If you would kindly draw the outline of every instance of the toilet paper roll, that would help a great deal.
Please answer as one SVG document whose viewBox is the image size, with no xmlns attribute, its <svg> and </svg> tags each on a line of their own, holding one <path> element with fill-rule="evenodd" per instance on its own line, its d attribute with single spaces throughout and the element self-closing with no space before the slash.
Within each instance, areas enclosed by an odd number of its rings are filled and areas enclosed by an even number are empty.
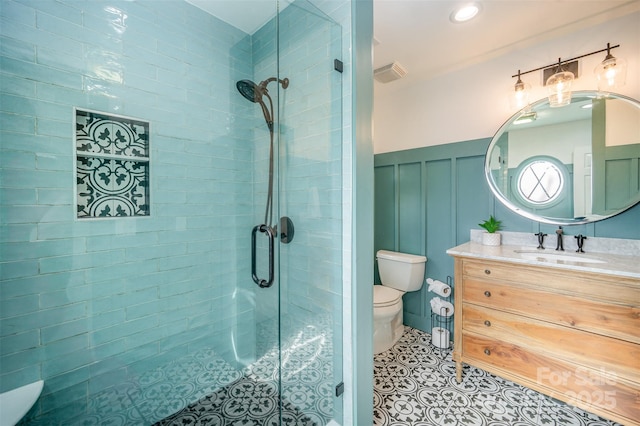
<svg viewBox="0 0 640 426">
<path fill-rule="evenodd" d="M 450 286 L 438 280 L 434 280 L 431 278 L 427 278 L 426 282 L 429 284 L 428 291 L 433 292 L 443 297 L 449 297 L 451 294 L 451 290 Z"/>
<path fill-rule="evenodd" d="M 453 315 L 454 311 L 454 307 L 450 302 L 441 300 L 440 298 L 436 297 L 431 300 L 430 302 L 433 312 L 439 315 L 446 317 Z"/>
<path fill-rule="evenodd" d="M 438 348 L 443 349 L 447 349 L 449 346 L 449 339 L 450 335 L 449 330 L 441 327 L 433 327 L 432 332 L 432 344 Z"/>
</svg>

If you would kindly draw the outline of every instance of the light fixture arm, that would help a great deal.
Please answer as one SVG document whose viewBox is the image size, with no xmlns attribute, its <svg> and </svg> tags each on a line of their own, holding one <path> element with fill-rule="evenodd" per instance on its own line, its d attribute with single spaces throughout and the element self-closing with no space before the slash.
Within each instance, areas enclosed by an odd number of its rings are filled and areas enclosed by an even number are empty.
<svg viewBox="0 0 640 426">
<path fill-rule="evenodd" d="M 607 56 L 606 54 L 605 60 L 608 60 L 613 58 L 613 55 L 611 55 L 610 50 L 611 50 L 610 43 L 607 43 L 607 47 L 606 52 L 607 50 Z M 614 46 L 616 47 L 620 46 L 618 45 L 619 46 Z"/>
<path fill-rule="evenodd" d="M 561 67 L 562 65 L 573 61 L 582 58 L 607 51 L 607 60 L 610 57 L 614 57 L 610 54 L 610 50 L 620 47 L 620 44 L 614 46 L 610 46 L 610 43 L 607 43 L 607 48 L 585 54 L 572 58 L 561 61 L 558 57 L 558 63 L 551 64 L 523 72 L 519 70 L 517 74 L 510 76 L 515 79 L 517 76 L 520 81 L 520 76 L 523 75 L 555 66 Z"/>
<path fill-rule="evenodd" d="M 516 84 L 516 89 L 520 89 L 524 87 L 523 84 L 524 84 L 521 79 L 521 73 L 519 69 L 517 75 L 518 78 Z"/>
<path fill-rule="evenodd" d="M 562 63 L 560 56 L 558 59 L 557 69 L 556 67 L 555 73 L 563 72 Z"/>
</svg>

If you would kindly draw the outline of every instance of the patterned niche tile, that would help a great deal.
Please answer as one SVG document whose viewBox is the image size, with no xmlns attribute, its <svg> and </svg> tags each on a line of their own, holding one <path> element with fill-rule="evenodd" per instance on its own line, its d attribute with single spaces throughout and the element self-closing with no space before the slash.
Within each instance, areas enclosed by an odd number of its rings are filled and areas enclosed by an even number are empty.
<svg viewBox="0 0 640 426">
<path fill-rule="evenodd" d="M 77 214 L 78 218 L 96 218 L 134 216 L 146 216 L 150 215 L 149 192 L 149 124 L 138 120 L 107 115 L 106 114 L 76 110 L 76 172 Z"/>
</svg>

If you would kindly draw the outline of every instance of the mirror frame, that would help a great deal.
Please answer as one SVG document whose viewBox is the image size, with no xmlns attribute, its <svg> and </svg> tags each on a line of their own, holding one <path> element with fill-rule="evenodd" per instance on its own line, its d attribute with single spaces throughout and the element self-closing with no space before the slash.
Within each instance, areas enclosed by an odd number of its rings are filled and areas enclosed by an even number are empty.
<svg viewBox="0 0 640 426">
<path fill-rule="evenodd" d="M 492 193 L 499 201 L 511 211 L 518 215 L 532 220 L 538 222 L 556 225 L 577 225 L 591 223 L 607 219 L 620 214 L 630 209 L 640 203 L 640 191 L 634 200 L 633 198 L 628 205 L 609 214 L 601 216 L 597 216 L 574 218 L 548 217 L 537 214 L 517 205 L 501 192 L 493 177 L 490 166 L 492 158 L 492 151 L 507 128 L 513 125 L 514 121 L 522 115 L 525 110 L 530 109 L 534 111 L 538 110 L 546 105 L 548 109 L 556 110 L 561 108 L 552 108 L 548 106 L 548 98 L 543 98 L 531 104 L 527 108 L 520 110 L 512 116 L 497 130 L 489 144 L 485 156 L 485 163 L 484 168 L 485 178 Z M 612 97 L 618 99 L 622 99 L 636 105 L 640 111 L 640 102 L 635 99 L 615 93 L 608 93 L 604 96 L 602 92 L 594 91 L 576 91 L 572 93 L 572 103 L 577 99 L 587 97 L 599 98 L 606 97 Z M 548 155 L 548 153 L 541 153 L 538 155 Z"/>
</svg>

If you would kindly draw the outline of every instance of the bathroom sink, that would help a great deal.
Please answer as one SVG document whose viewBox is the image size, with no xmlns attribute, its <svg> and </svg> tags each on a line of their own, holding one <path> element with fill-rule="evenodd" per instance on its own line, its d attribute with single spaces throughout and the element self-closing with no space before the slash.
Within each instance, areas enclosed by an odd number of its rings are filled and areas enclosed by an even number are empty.
<svg viewBox="0 0 640 426">
<path fill-rule="evenodd" d="M 538 260 L 557 262 L 564 262 L 587 263 L 598 264 L 607 263 L 604 260 L 598 259 L 580 254 L 570 254 L 555 252 L 546 252 L 538 250 L 514 250 L 514 252 L 519 254 L 523 259 Z"/>
</svg>

